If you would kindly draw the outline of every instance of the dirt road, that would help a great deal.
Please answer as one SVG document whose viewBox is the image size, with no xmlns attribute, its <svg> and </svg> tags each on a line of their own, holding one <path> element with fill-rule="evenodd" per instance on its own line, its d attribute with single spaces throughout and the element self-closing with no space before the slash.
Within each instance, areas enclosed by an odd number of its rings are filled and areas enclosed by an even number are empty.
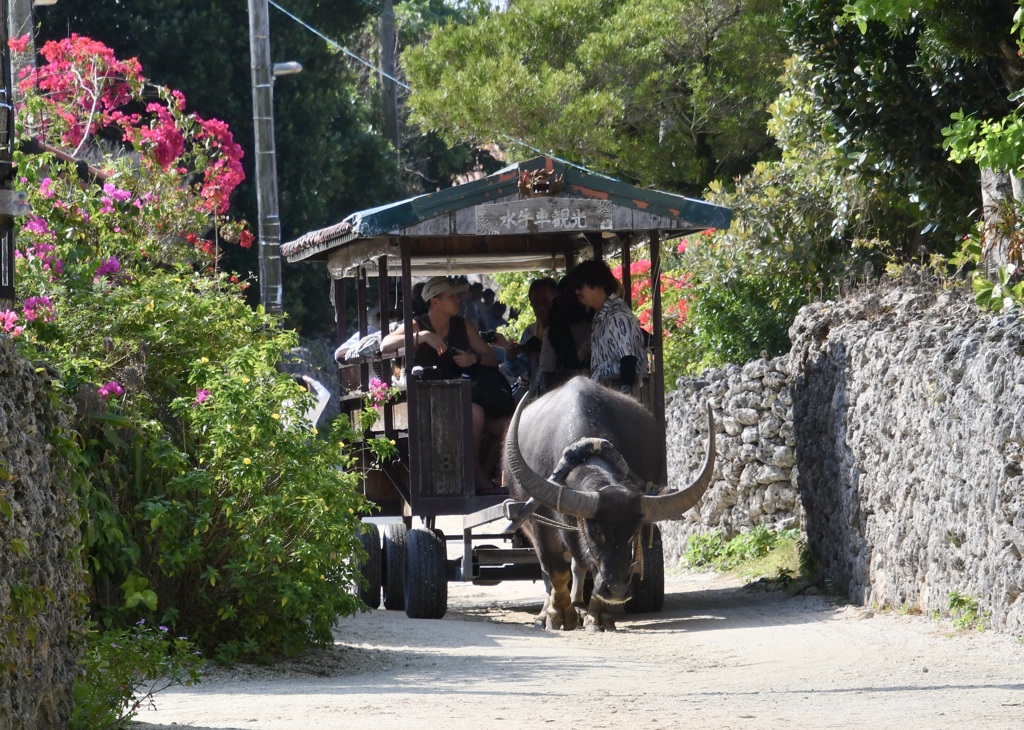
<svg viewBox="0 0 1024 730">
<path fill-rule="evenodd" d="M 195 688 L 171 690 L 157 695 L 157 710 L 140 713 L 133 730 L 197 728 L 278 730 L 416 728 L 475 729 L 556 727 L 656 729 L 701 728 L 1001 728 L 1024 728 L 1024 642 L 989 632 L 957 632 L 947 622 L 833 605 L 821 596 L 786 597 L 780 594 L 746 589 L 720 577 L 703 574 L 667 578 L 665 612 L 622 619 L 617 634 L 543 633 L 532 628 L 542 586 L 520 582 L 491 587 L 451 584 L 448 615 L 441 621 L 408 619 L 403 612 L 376 611 L 345 620 L 336 628 L 336 646 L 304 661 L 270 668 L 247 668 L 215 673 Z"/>
</svg>

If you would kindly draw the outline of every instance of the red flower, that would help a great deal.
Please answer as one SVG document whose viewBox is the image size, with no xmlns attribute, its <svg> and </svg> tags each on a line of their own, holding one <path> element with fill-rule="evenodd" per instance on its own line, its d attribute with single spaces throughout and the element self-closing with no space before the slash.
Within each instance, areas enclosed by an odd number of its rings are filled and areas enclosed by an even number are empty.
<svg viewBox="0 0 1024 730">
<path fill-rule="evenodd" d="M 29 46 L 31 39 L 29 34 L 25 34 L 17 38 L 10 39 L 9 44 L 10 49 L 15 52 L 18 53 L 25 51 Z"/>
<path fill-rule="evenodd" d="M 247 249 L 251 247 L 254 241 L 254 237 L 252 233 L 247 230 L 243 230 L 240 235 L 239 245 L 243 248 Z"/>
</svg>

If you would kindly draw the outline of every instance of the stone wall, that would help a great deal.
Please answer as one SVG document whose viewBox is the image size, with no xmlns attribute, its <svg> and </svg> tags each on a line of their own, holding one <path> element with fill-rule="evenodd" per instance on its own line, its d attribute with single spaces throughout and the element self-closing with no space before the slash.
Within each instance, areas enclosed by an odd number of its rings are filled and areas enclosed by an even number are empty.
<svg viewBox="0 0 1024 730">
<path fill-rule="evenodd" d="M 67 468 L 47 441 L 47 434 L 57 425 L 67 425 L 68 413 L 56 410 L 50 400 L 49 373 L 39 373 L 17 353 L 9 337 L 0 334 L 0 478 L 0 728 L 7 730 L 28 730 L 63 727 L 70 711 L 77 650 L 75 638 L 82 628 L 80 605 L 84 588 L 78 549 L 80 541 L 77 501 L 66 484 Z"/>
<path fill-rule="evenodd" d="M 662 524 L 663 540 L 669 565 L 677 565 L 689 536 L 718 529 L 726 540 L 762 524 L 778 530 L 802 526 L 796 477 L 791 381 L 787 357 L 770 360 L 763 359 L 706 373 L 703 379 L 679 380 L 677 390 L 667 394 L 666 410 L 669 484 L 683 486 L 691 481 L 701 465 L 707 438 L 705 403 L 712 403 L 716 424 L 717 455 L 714 481 L 703 498 L 681 521 Z"/>
<path fill-rule="evenodd" d="M 777 442 L 749 441 L 791 396 L 791 434 L 796 456 L 788 484 L 799 486 L 800 503 L 792 512 L 791 523 L 800 523 L 824 574 L 857 603 L 945 612 L 953 590 L 978 599 L 981 610 L 991 612 L 990 626 L 1001 631 L 1024 635 L 1024 475 L 1024 326 L 1017 315 L 991 317 L 978 312 L 967 292 L 903 287 L 869 289 L 841 302 L 827 302 L 804 307 L 791 329 L 792 352 L 782 360 L 732 368 L 701 381 L 683 381 L 669 399 L 670 478 L 680 484 L 696 467 L 703 437 L 694 431 L 697 402 L 709 397 L 722 405 L 722 447 L 714 486 L 695 515 L 667 532 L 666 558 L 676 560 L 686 535 L 716 527 L 731 535 L 757 523 L 790 524 L 776 509 L 787 482 L 757 483 L 770 475 Z M 760 373 L 773 370 L 790 376 L 770 407 L 771 393 Z"/>
</svg>

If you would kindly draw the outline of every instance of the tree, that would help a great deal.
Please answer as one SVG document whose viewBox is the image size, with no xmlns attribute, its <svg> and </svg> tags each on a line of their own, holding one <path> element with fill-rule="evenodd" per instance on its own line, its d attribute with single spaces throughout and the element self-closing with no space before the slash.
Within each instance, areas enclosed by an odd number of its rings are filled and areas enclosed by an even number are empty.
<svg viewBox="0 0 1024 730">
<path fill-rule="evenodd" d="M 271 47 L 275 60 L 299 60 L 305 68 L 300 76 L 279 78 L 275 86 L 275 127 L 282 239 L 287 241 L 312 229 L 332 224 L 348 213 L 393 200 L 399 193 L 397 170 L 388 146 L 372 126 L 373 106 L 357 95 L 351 60 L 286 16 L 271 10 Z M 247 8 L 245 2 L 215 3 L 185 0 L 122 0 L 117 3 L 98 3 L 85 0 L 66 0 L 40 11 L 40 41 L 65 39 L 69 30 L 104 42 L 122 57 L 137 57 L 155 81 L 180 90 L 199 114 L 218 117 L 229 124 L 246 153 L 242 161 L 248 179 L 253 180 L 253 126 Z M 285 306 L 290 322 L 309 335 L 333 333 L 333 314 L 328 301 L 329 286 L 323 267 L 285 266 Z M 287 4 L 291 11 L 327 36 L 344 41 L 360 28 L 372 8 L 359 0 L 325 3 L 314 0 L 296 0 Z M 232 201 L 239 218 L 256 222 L 255 188 L 243 182 Z M 257 270 L 255 252 L 230 252 L 226 263 L 243 273 Z"/>
<path fill-rule="evenodd" d="M 409 99 L 413 120 L 428 130 L 436 130 L 448 144 L 467 142 L 522 150 L 539 148 L 637 183 L 698 195 L 712 179 L 731 177 L 749 169 L 755 161 L 774 154 L 766 131 L 764 110 L 778 91 L 776 77 L 788 52 L 780 32 L 780 5 L 772 0 L 631 0 L 627 2 L 564 0 L 513 3 L 507 10 L 482 16 L 473 24 L 448 26 L 436 32 L 427 44 L 407 50 L 402 57 L 412 88 Z"/>
<path fill-rule="evenodd" d="M 983 119 L 1003 119 L 1010 110 L 1006 97 L 1022 71 L 1009 32 L 1015 4 L 1009 0 L 927 0 L 923 2 L 855 2 L 847 5 L 844 0 L 790 0 L 786 5 L 786 26 L 798 55 L 814 69 L 813 84 L 820 112 L 837 131 L 836 144 L 850 161 L 850 169 L 867 183 L 889 190 L 888 218 L 899 243 L 898 253 L 905 258 L 919 257 L 927 250 L 950 254 L 971 225 L 971 213 L 979 206 L 978 169 L 973 165 L 955 165 L 943 148 L 950 143 L 944 132 L 953 116 L 961 110 Z"/>
</svg>

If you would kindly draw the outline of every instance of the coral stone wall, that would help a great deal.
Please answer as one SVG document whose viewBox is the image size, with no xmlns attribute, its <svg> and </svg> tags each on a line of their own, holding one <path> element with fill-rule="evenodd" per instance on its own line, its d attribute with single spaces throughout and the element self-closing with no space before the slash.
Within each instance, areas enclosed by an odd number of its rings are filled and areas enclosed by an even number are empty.
<svg viewBox="0 0 1024 730">
<path fill-rule="evenodd" d="M 78 505 L 66 482 L 67 466 L 46 439 L 53 428 L 67 423 L 68 413 L 55 408 L 50 398 L 49 373 L 39 372 L 18 354 L 9 338 L 0 334 L 0 467 L 0 728 L 7 730 L 29 730 L 64 727 L 71 708 L 77 646 L 76 638 L 82 628 L 80 600 L 84 589 L 78 547 L 80 543 Z"/>
<path fill-rule="evenodd" d="M 661 524 L 668 565 L 678 564 L 687 537 L 717 528 L 727 540 L 762 524 L 778 530 L 801 526 L 801 512 L 796 479 L 791 380 L 787 357 L 770 360 L 763 359 L 706 373 L 702 379 L 680 379 L 677 390 L 666 397 L 666 411 L 669 484 L 677 488 L 689 483 L 700 468 L 707 440 L 705 403 L 711 403 L 716 421 L 716 467 L 713 483 L 699 503 L 681 521 Z"/>
<path fill-rule="evenodd" d="M 794 385 L 794 418 L 807 537 L 826 573 L 855 600 L 867 604 L 916 606 L 926 611 L 946 610 L 952 590 L 977 598 L 981 609 L 991 612 L 991 627 L 1015 634 L 1024 634 L 1024 475 L 1024 325 L 1017 314 L 995 318 L 981 315 L 964 295 L 899 289 L 868 292 L 843 304 L 825 303 L 804 308 L 791 329 Z"/>
<path fill-rule="evenodd" d="M 699 380 L 680 380 L 667 402 L 670 484 L 683 485 L 698 467 L 704 436 L 695 426 L 705 399 L 716 407 L 720 444 L 714 484 L 697 507 L 682 522 L 664 526 L 666 557 L 674 565 L 692 533 L 719 528 L 728 538 L 759 523 L 779 527 L 800 525 L 823 572 L 842 591 L 861 604 L 905 606 L 946 613 L 952 591 L 977 598 L 981 610 L 991 612 L 991 628 L 1024 635 L 1024 326 L 1017 315 L 990 317 L 978 311 L 966 292 L 903 287 L 869 289 L 842 301 L 810 305 L 802 309 L 790 331 L 793 347 L 788 356 L 712 373 Z"/>
</svg>

